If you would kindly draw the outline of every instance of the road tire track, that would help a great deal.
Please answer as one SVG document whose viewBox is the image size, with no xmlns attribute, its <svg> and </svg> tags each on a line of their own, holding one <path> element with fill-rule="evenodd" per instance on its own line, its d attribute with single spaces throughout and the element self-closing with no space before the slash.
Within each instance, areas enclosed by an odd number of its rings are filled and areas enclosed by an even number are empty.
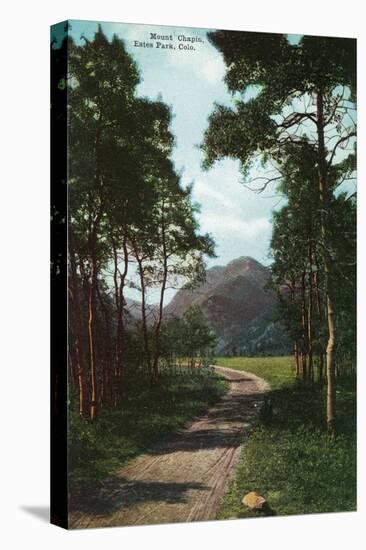
<svg viewBox="0 0 366 550">
<path fill-rule="evenodd" d="M 215 371 L 229 381 L 229 389 L 220 401 L 183 431 L 156 445 L 146 453 L 136 458 L 118 471 L 114 477 L 106 481 L 102 490 L 88 500 L 81 509 L 69 511 L 69 528 L 77 528 L 155 524 L 208 520 L 215 519 L 221 500 L 228 482 L 234 472 L 245 437 L 269 387 L 264 380 L 252 374 L 223 367 L 215 366 Z"/>
</svg>

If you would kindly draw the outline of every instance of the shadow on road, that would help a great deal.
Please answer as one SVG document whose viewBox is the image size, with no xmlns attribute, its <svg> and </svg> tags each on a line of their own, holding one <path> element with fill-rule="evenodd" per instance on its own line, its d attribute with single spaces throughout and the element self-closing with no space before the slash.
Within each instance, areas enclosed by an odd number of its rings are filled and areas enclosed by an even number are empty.
<svg viewBox="0 0 366 550">
<path fill-rule="evenodd" d="M 85 513 L 98 515 L 101 514 L 105 515 L 140 503 L 162 502 L 170 504 L 183 503 L 187 501 L 187 495 L 188 491 L 197 490 L 209 490 L 206 486 L 201 483 L 195 482 L 184 483 L 145 481 L 140 480 L 130 481 L 120 477 L 115 476 L 106 482 L 104 488 L 96 495 L 85 496 L 82 500 L 78 500 L 70 504 L 70 512 L 76 511 Z"/>
<path fill-rule="evenodd" d="M 240 445 L 244 436 L 243 427 L 251 421 L 253 412 L 260 403 L 258 396 L 242 395 L 231 396 L 229 400 L 223 400 L 217 407 L 213 408 L 207 416 L 202 418 L 203 423 L 202 428 L 198 425 L 193 429 L 186 430 L 174 436 L 150 449 L 148 454 L 156 456 L 169 454 L 179 451 L 189 451 L 193 452 L 205 449 L 224 448 L 231 446 L 236 447 Z"/>
</svg>

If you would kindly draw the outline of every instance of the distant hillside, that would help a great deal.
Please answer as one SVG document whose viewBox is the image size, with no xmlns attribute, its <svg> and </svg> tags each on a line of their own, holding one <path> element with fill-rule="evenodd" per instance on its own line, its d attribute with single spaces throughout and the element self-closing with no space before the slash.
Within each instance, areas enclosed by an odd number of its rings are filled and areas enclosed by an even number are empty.
<svg viewBox="0 0 366 550">
<path fill-rule="evenodd" d="M 141 302 L 125 297 L 125 307 L 127 310 L 129 315 L 127 319 L 127 326 L 134 330 L 136 323 L 139 323 L 142 319 Z M 149 326 L 154 323 L 158 315 L 158 305 L 147 305 L 147 322 Z"/>
<path fill-rule="evenodd" d="M 232 261 L 226 266 L 216 266 L 208 270 L 205 283 L 192 290 L 188 289 L 180 289 L 165 309 L 165 318 L 174 316 L 181 317 L 191 306 L 196 305 L 200 306 L 215 333 L 218 337 L 217 353 L 232 354 L 276 354 L 289 352 L 289 343 L 283 329 L 279 324 L 274 322 L 276 317 L 276 297 L 272 291 L 264 289 L 269 277 L 269 270 L 251 257 L 241 257 Z"/>
</svg>

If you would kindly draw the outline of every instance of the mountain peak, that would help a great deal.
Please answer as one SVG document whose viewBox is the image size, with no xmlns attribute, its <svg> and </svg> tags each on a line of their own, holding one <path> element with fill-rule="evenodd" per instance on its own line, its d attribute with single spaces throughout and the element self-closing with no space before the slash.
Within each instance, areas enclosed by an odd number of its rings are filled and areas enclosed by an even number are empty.
<svg viewBox="0 0 366 550">
<path fill-rule="evenodd" d="M 237 258 L 232 260 L 228 263 L 226 267 L 235 266 L 237 266 L 258 267 L 262 269 L 266 269 L 267 268 L 260 263 L 260 262 L 249 256 L 241 256 Z"/>
<path fill-rule="evenodd" d="M 253 258 L 248 256 L 242 256 L 231 261 L 225 266 L 215 266 L 207 270 L 206 281 L 193 289 L 181 289 L 166 307 L 165 312 L 166 317 L 173 316 L 180 317 L 193 305 L 199 306 L 218 338 L 217 353 L 224 353 L 260 353 L 264 350 L 274 352 L 273 342 L 284 342 L 282 330 L 279 338 L 273 338 L 276 330 L 273 321 L 273 315 L 276 305 L 276 298 L 273 292 L 265 288 L 269 278 L 269 269 Z"/>
</svg>

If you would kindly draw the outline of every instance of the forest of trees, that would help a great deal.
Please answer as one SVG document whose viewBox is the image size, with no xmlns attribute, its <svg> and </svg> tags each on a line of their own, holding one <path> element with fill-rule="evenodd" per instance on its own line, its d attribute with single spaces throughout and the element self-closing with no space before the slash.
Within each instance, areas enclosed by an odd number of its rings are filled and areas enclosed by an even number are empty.
<svg viewBox="0 0 366 550">
<path fill-rule="evenodd" d="M 295 158 L 288 157 L 282 168 L 283 179 L 280 186 L 281 191 L 287 199 L 287 205 L 273 215 L 274 223 L 271 245 L 273 260 L 271 286 L 277 291 L 280 314 L 285 323 L 293 345 L 297 377 L 301 376 L 305 382 L 317 380 L 322 384 L 324 380 L 325 355 L 327 343 L 327 312 L 325 300 L 325 272 L 321 236 L 320 202 L 317 187 L 316 160 L 313 150 L 307 146 L 296 151 Z M 344 192 L 330 198 L 328 243 L 334 265 L 334 301 L 337 314 L 337 347 L 335 357 L 335 377 L 342 373 L 351 374 L 355 368 L 356 348 L 356 261 L 356 203 L 354 195 L 349 196 Z M 335 185 L 338 183 L 334 174 Z"/>
<path fill-rule="evenodd" d="M 313 378 L 314 360 L 316 356 L 322 378 L 324 356 L 327 387 L 327 424 L 330 435 L 335 433 L 335 387 L 336 365 L 346 360 L 355 361 L 355 275 L 356 265 L 355 222 L 356 215 L 355 198 L 339 191 L 340 184 L 355 177 L 355 120 L 356 40 L 305 36 L 296 44 L 291 44 L 286 35 L 224 31 L 209 32 L 209 41 L 222 53 L 227 69 L 225 79 L 228 88 L 235 96 L 235 108 L 217 104 L 210 118 L 202 146 L 205 156 L 204 165 L 207 170 L 218 160 L 227 157 L 239 160 L 245 184 L 258 193 L 276 185 L 287 200 L 286 206 L 274 215 L 274 230 L 272 239 L 273 267 L 273 285 L 278 289 L 282 311 L 294 343 L 298 374 L 301 369 L 304 379 Z M 252 167 L 261 170 L 263 175 L 248 180 Z"/>
<path fill-rule="evenodd" d="M 177 357 L 185 357 L 192 367 L 210 352 L 215 340 L 200 310 L 193 309 L 182 319 L 164 320 L 164 299 L 168 288 L 198 283 L 205 278 L 205 258 L 214 256 L 214 242 L 209 235 L 201 235 L 191 194 L 192 187 L 183 187 L 171 157 L 175 141 L 171 129 L 171 110 L 163 101 L 139 97 L 137 89 L 141 76 L 136 64 L 116 35 L 110 42 L 99 28 L 92 41 L 83 37 L 79 46 L 70 37 L 51 51 L 55 61 L 67 49 L 68 61 L 67 75 L 58 74 L 58 93 L 67 95 L 68 139 L 68 182 L 69 378 L 72 391 L 77 397 L 80 418 L 94 420 L 101 405 L 116 407 L 123 402 L 131 373 L 152 385 L 158 383 L 161 366 L 176 366 Z M 355 368 L 356 271 L 356 198 L 343 187 L 355 177 L 355 41 L 347 39 L 303 37 L 298 44 L 291 44 L 285 35 L 214 31 L 207 36 L 223 57 L 227 68 L 225 81 L 234 98 L 233 107 L 216 104 L 203 138 L 204 169 L 209 169 L 216 161 L 227 157 L 239 160 L 245 185 L 258 194 L 272 186 L 285 198 L 285 205 L 273 214 L 271 285 L 278 295 L 279 312 L 293 343 L 297 375 L 306 382 L 327 381 L 327 422 L 330 435 L 335 431 L 335 383 L 338 372 Z M 125 298 L 132 272 L 138 281 L 134 285 L 141 295 L 141 319 L 131 331 Z M 158 304 L 152 311 L 147 298 L 151 289 L 158 293 Z M 262 175 L 249 179 L 252 168 Z"/>
<path fill-rule="evenodd" d="M 169 328 L 164 328 L 163 319 L 164 296 L 167 288 L 200 281 L 204 276 L 204 257 L 214 255 L 214 244 L 209 235 L 201 235 L 196 219 L 196 210 L 191 200 L 191 187 L 183 188 L 171 159 L 174 138 L 170 130 L 171 111 L 162 101 L 153 101 L 138 96 L 136 90 L 140 77 L 136 64 L 126 51 L 123 42 L 115 36 L 110 43 L 100 28 L 92 41 L 85 39 L 79 47 L 70 39 L 65 39 L 61 47 L 68 51 L 68 74 L 58 80 L 68 85 L 59 87 L 62 94 L 67 88 L 68 124 L 68 184 L 69 326 L 69 378 L 72 393 L 77 395 L 80 418 L 94 420 L 101 405 L 118 406 L 126 394 L 127 375 L 132 373 L 149 384 L 158 383 L 161 360 L 164 354 L 164 363 L 175 361 L 172 350 L 166 350 Z M 137 276 L 139 282 L 133 284 L 141 293 L 141 320 L 136 330 L 127 330 L 128 314 L 125 305 L 125 291 L 130 270 Z M 191 313 L 203 330 L 201 341 L 194 348 L 198 355 L 202 347 L 211 345 L 212 337 L 203 318 L 196 312 Z M 147 300 L 147 292 L 153 288 L 159 293 L 158 307 L 152 311 Z M 62 55 L 61 49 L 52 49 L 54 57 Z"/>
</svg>

